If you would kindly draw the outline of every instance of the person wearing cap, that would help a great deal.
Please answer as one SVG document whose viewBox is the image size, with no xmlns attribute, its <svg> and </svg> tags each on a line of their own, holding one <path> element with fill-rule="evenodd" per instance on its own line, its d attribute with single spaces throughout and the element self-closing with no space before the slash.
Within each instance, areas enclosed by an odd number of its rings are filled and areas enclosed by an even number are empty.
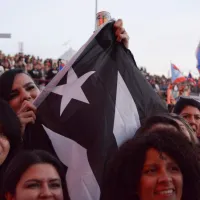
<svg viewBox="0 0 200 200">
<path fill-rule="evenodd" d="M 188 97 L 180 97 L 176 104 L 175 105 L 173 112 L 181 116 L 189 123 L 193 130 L 200 139 L 200 102 L 192 98 Z"/>
</svg>

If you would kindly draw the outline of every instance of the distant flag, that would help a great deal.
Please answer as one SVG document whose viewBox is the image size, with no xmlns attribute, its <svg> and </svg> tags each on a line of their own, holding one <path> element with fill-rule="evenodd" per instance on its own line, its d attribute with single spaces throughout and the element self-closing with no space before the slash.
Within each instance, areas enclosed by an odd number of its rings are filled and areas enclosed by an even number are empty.
<svg viewBox="0 0 200 200">
<path fill-rule="evenodd" d="M 172 77 L 171 78 L 173 83 L 178 83 L 183 82 L 187 80 L 178 68 L 178 67 L 173 64 L 171 64 L 171 73 Z"/>
<path fill-rule="evenodd" d="M 65 65 L 64 63 L 61 63 L 59 66 L 58 70 L 61 71 Z"/>
<path fill-rule="evenodd" d="M 193 79 L 192 75 L 189 71 L 188 78 L 189 79 Z"/>
<path fill-rule="evenodd" d="M 197 69 L 199 72 L 200 74 L 200 41 L 197 47 L 196 52 L 197 65 Z"/>
<path fill-rule="evenodd" d="M 133 55 L 121 44 L 116 41 L 113 35 L 113 23 L 108 22 L 102 29 L 97 30 L 89 40 L 74 56 L 69 62 L 67 66 L 62 69 L 46 87 L 35 102 L 38 109 L 37 121 L 31 128 L 27 127 L 27 143 L 29 148 L 46 150 L 57 156 L 67 168 L 66 178 L 69 195 L 71 200 L 99 200 L 102 185 L 107 168 L 107 164 L 119 147 L 127 140 L 133 137 L 136 131 L 140 126 L 141 122 L 147 117 L 159 113 L 167 112 L 166 107 L 142 74 L 137 67 Z"/>
</svg>

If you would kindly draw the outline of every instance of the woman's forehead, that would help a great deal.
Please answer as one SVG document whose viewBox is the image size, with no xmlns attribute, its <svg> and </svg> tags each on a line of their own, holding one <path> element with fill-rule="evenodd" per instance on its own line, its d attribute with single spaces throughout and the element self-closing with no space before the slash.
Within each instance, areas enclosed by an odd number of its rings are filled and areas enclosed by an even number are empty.
<svg viewBox="0 0 200 200">
<path fill-rule="evenodd" d="M 28 83 L 32 83 L 33 81 L 31 77 L 24 73 L 19 73 L 21 74 L 17 74 L 15 77 L 13 84 L 13 89 L 17 87 L 23 86 Z"/>
<path fill-rule="evenodd" d="M 158 150 L 154 148 L 151 148 L 147 150 L 146 155 L 146 163 L 150 163 L 149 164 L 153 162 L 160 162 L 161 160 L 164 161 L 171 162 L 175 162 L 174 159 L 165 152 L 159 151 Z"/>
</svg>

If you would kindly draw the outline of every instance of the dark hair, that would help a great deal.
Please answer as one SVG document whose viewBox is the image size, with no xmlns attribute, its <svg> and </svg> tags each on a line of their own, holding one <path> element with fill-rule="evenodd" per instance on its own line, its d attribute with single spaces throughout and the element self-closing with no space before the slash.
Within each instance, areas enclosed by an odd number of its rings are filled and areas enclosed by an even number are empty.
<svg viewBox="0 0 200 200">
<path fill-rule="evenodd" d="M 174 108 L 173 112 L 177 114 L 180 114 L 185 107 L 187 106 L 191 106 L 196 108 L 200 110 L 200 102 L 197 101 L 197 100 L 190 98 L 180 97 L 180 98 L 175 105 Z"/>
<path fill-rule="evenodd" d="M 70 198 L 69 197 L 67 191 L 67 189 L 65 179 L 65 171 L 63 167 L 62 163 L 53 156 L 47 152 L 45 151 L 39 150 L 36 150 L 32 151 L 23 151 L 16 155 L 10 163 L 4 175 L 3 179 L 2 192 L 3 190 L 2 197 L 3 198 L 4 198 L 6 193 L 10 192 L 13 196 L 15 194 L 16 186 L 24 172 L 30 167 L 35 164 L 50 164 L 55 167 L 59 175 L 61 180 L 64 198 L 65 200 Z"/>
<path fill-rule="evenodd" d="M 146 154 L 149 149 L 153 148 L 159 151 L 168 154 L 172 158 L 173 158 L 178 165 L 182 173 L 183 177 L 183 189 L 182 200 L 200 199 L 200 192 L 199 188 L 200 176 L 200 169 L 197 150 L 196 146 L 191 146 L 187 139 L 180 134 L 176 134 L 176 131 L 163 129 L 153 134 L 149 134 L 141 135 L 141 137 L 134 138 L 125 143 L 120 149 L 109 166 L 109 170 L 104 183 L 102 196 L 102 200 L 113 200 L 130 199 L 134 200 L 139 199 L 138 194 L 138 189 Z"/>
<path fill-rule="evenodd" d="M 1 99 L 0 100 L 0 123 L 3 129 L 3 133 L 8 139 L 12 146 L 13 145 L 21 140 L 21 129 L 20 131 L 21 126 L 20 122 L 17 116 L 13 110 L 12 109 L 7 102 Z"/>
<path fill-rule="evenodd" d="M 155 130 L 151 128 L 154 126 L 153 125 L 157 124 L 161 124 L 174 126 L 177 130 L 181 132 L 181 130 L 179 124 L 169 115 L 171 114 L 164 113 L 166 114 L 155 115 L 150 117 L 146 119 L 142 125 L 137 131 L 135 135 L 135 137 L 141 134 L 149 132 L 153 132 L 150 130 Z"/>
<path fill-rule="evenodd" d="M 17 75 L 21 73 L 23 73 L 29 76 L 30 76 L 30 75 L 26 73 L 26 72 L 21 69 L 13 69 L 9 70 L 3 73 L 0 77 L 0 98 L 4 99 L 5 101 L 9 101 L 10 99 L 10 95 L 12 88 L 13 83 L 16 76 Z"/>
<path fill-rule="evenodd" d="M 199 144 L 199 141 L 197 137 L 195 132 L 194 132 L 192 128 L 186 120 L 181 116 L 174 113 L 170 113 L 170 116 L 174 119 L 179 121 L 184 125 L 188 132 L 190 136 L 191 140 L 192 143 L 195 144 Z"/>
<path fill-rule="evenodd" d="M 7 138 L 10 144 L 10 150 L 8 155 L 5 160 L 0 166 L 0 191 L 1 189 L 2 175 L 3 175 L 6 168 L 8 164 L 12 158 L 18 151 L 20 148 L 22 144 L 21 136 L 21 132 L 20 128 L 21 128 L 20 122 L 18 118 L 7 102 L 1 99 L 0 100 L 0 124 L 2 128 L 3 135 Z"/>
<path fill-rule="evenodd" d="M 184 118 L 174 113 L 164 113 L 164 114 L 152 116 L 146 119 L 146 120 L 142 126 L 138 129 L 135 135 L 136 138 L 139 135 L 147 133 L 154 132 L 155 130 L 164 129 L 164 127 L 154 127 L 156 128 L 152 127 L 157 124 L 161 124 L 166 125 L 166 127 L 166 129 L 172 129 L 172 128 L 172 126 L 179 132 L 177 133 L 181 133 L 183 132 L 182 129 L 177 121 L 179 121 L 184 125 L 188 132 L 190 136 L 191 143 L 195 145 L 198 144 L 199 144 L 199 142 L 195 134 L 190 126 Z M 171 127 L 168 127 L 167 125 L 170 125 Z M 186 134 L 182 134 L 185 136 L 183 137 L 188 137 L 184 135 Z"/>
</svg>

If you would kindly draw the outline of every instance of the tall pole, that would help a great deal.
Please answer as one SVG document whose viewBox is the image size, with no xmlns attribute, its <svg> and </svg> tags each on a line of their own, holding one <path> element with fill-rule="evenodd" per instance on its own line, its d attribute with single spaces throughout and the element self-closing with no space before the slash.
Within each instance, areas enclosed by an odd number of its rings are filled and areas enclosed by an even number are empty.
<svg viewBox="0 0 200 200">
<path fill-rule="evenodd" d="M 98 0 L 95 0 L 95 29 L 96 31 L 97 23 L 96 17 L 98 10 Z"/>
</svg>

